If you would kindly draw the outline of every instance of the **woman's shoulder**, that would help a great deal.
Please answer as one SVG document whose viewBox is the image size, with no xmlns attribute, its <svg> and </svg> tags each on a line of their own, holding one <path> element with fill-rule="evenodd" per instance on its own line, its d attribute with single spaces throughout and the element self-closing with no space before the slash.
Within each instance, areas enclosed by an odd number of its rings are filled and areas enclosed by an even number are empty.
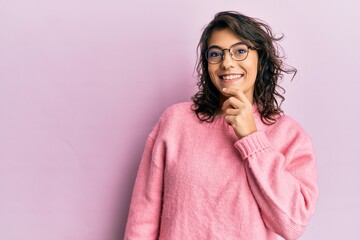
<svg viewBox="0 0 360 240">
<path fill-rule="evenodd" d="M 164 113 L 175 114 L 180 112 L 185 113 L 189 113 L 194 112 L 191 109 L 193 102 L 181 102 L 173 104 L 168 107 L 167 108 Z"/>
<path fill-rule="evenodd" d="M 161 132 L 162 133 L 166 135 L 175 132 L 175 133 L 182 129 L 186 122 L 187 122 L 192 119 L 193 119 L 197 118 L 194 112 L 191 108 L 193 103 L 191 102 L 182 102 L 171 105 L 165 109 L 155 127 L 150 135 L 154 138 Z"/>
<path fill-rule="evenodd" d="M 299 122 L 290 116 L 286 114 L 281 114 L 283 115 L 278 116 L 275 123 L 266 127 L 268 132 L 272 134 L 286 136 L 287 139 L 292 140 L 296 139 L 309 140 L 311 139 L 308 133 L 307 132 Z"/>
<path fill-rule="evenodd" d="M 191 109 L 193 104 L 192 102 L 181 102 L 172 105 L 166 108 L 162 115 L 160 119 L 164 121 L 165 120 L 169 119 L 170 120 L 175 118 L 178 121 L 182 120 L 180 119 L 185 119 L 189 117 L 194 115 L 194 111 Z"/>
</svg>

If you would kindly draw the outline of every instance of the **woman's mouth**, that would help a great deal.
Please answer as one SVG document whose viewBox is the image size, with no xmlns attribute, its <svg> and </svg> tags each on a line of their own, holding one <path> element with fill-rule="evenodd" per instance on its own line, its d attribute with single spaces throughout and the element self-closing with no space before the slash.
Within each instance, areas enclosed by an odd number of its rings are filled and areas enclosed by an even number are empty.
<svg viewBox="0 0 360 240">
<path fill-rule="evenodd" d="M 224 75 L 220 76 L 220 79 L 225 82 L 232 82 L 240 80 L 243 76 L 243 74 L 231 74 L 229 75 Z"/>
</svg>

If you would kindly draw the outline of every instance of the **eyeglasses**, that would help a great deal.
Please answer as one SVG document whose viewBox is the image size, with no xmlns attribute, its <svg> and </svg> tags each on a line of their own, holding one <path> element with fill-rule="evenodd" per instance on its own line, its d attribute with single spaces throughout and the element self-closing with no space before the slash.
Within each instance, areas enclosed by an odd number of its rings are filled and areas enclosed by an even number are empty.
<svg viewBox="0 0 360 240">
<path fill-rule="evenodd" d="M 245 43 L 240 42 L 233 45 L 229 48 L 223 49 L 217 46 L 213 46 L 207 49 L 205 53 L 205 57 L 209 64 L 216 64 L 221 62 L 224 58 L 224 51 L 228 50 L 233 60 L 238 61 L 242 61 L 246 59 L 248 55 L 249 51 L 249 49 L 253 50 L 257 50 L 256 49 L 255 47 L 246 45 Z"/>
</svg>

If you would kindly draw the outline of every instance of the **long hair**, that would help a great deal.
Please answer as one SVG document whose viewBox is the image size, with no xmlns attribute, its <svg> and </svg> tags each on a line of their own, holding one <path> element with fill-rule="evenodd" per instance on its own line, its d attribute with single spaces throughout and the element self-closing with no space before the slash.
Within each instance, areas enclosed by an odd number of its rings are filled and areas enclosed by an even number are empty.
<svg viewBox="0 0 360 240">
<path fill-rule="evenodd" d="M 197 86 L 199 90 L 192 98 L 194 104 L 192 107 L 200 121 L 212 122 L 219 110 L 220 93 L 211 81 L 208 71 L 208 63 L 205 57 L 205 53 L 208 48 L 208 41 L 213 31 L 227 28 L 231 30 L 237 37 L 241 38 L 243 42 L 256 48 L 259 57 L 257 71 L 257 75 L 254 88 L 254 101 L 261 116 L 262 122 L 269 125 L 275 123 L 278 115 L 283 114 L 283 110 L 281 108 L 281 104 L 285 99 L 283 95 L 278 91 L 286 92 L 277 82 L 284 77 L 282 73 L 293 74 L 293 78 L 297 71 L 295 68 L 285 66 L 282 59 L 277 42 L 283 38 L 283 36 L 277 37 L 273 34 L 271 28 L 261 20 L 249 17 L 234 11 L 226 11 L 217 13 L 214 18 L 205 28 L 200 39 L 198 46 L 198 58 L 196 68 L 198 80 Z"/>
</svg>

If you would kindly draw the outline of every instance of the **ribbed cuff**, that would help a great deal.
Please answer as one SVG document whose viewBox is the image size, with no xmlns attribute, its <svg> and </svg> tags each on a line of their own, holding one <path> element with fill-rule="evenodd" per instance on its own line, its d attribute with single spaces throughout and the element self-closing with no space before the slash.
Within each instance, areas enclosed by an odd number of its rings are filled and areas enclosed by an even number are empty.
<svg viewBox="0 0 360 240">
<path fill-rule="evenodd" d="M 256 132 L 251 134 L 235 142 L 234 146 L 238 149 L 243 159 L 247 158 L 253 154 L 262 150 L 270 147 L 271 145 L 268 139 L 263 131 L 258 131 Z"/>
</svg>

